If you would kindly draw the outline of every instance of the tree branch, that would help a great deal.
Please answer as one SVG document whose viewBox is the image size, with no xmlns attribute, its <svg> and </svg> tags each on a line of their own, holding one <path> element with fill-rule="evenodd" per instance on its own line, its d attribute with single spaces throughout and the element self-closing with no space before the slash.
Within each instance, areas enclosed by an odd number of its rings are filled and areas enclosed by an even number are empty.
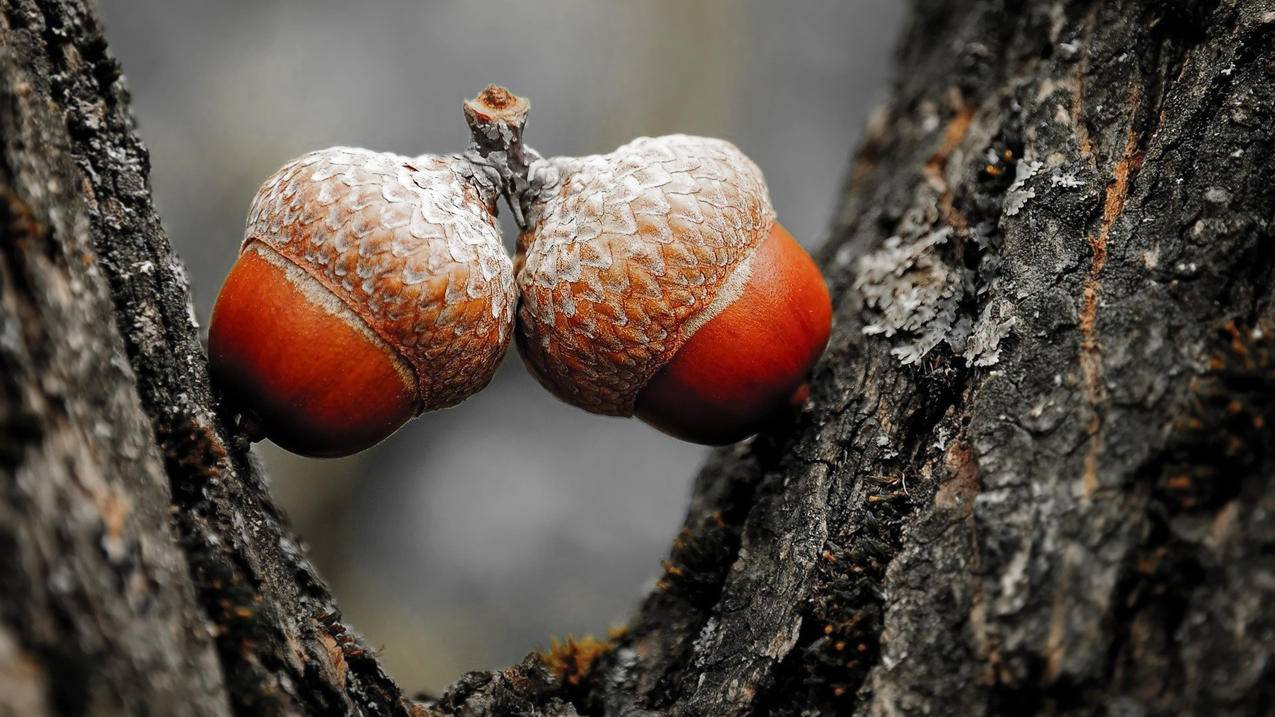
<svg viewBox="0 0 1275 717">
<path fill-rule="evenodd" d="M 155 215 L 148 186 L 149 160 L 136 135 L 118 65 L 109 54 L 96 16 L 79 1 L 4 2 L 0 30 L 3 107 L 6 213 L 5 335 L 24 336 L 15 304 L 35 314 L 21 324 L 49 336 L 6 346 L 6 363 L 30 368 L 3 372 L 5 424 L 27 424 L 4 467 L 4 484 L 10 492 L 33 480 L 55 495 L 43 513 L 27 514 L 27 504 L 13 500 L 5 509 L 50 537 L 43 539 L 5 521 L 13 585 L 5 593 L 6 629 L 47 675 L 57 712 L 189 712 L 275 714 L 350 712 L 405 715 L 410 709 L 357 634 L 340 622 L 340 612 L 271 499 L 246 443 L 229 434 L 218 418 L 184 272 Z M 81 496 L 93 476 L 101 484 L 98 504 Z M 68 420 L 72 418 L 64 449 L 50 427 Z M 90 625 L 97 612 L 118 612 L 113 621 Z M 66 450 L 79 454 L 75 464 L 57 461 Z M 59 385 L 56 375 L 89 362 Z M 209 642 L 220 659 L 220 671 L 208 658 Z M 41 625 L 71 624 L 46 636 Z M 29 395 L 37 390 L 57 392 L 42 401 Z M 81 515 L 66 495 L 88 506 Z M 19 582 L 57 580 L 47 587 Z"/>
</svg>

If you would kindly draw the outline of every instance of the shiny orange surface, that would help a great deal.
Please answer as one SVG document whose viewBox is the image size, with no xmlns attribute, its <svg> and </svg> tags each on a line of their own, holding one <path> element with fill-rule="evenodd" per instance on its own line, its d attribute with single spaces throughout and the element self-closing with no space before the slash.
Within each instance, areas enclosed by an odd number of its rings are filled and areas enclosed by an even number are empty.
<svg viewBox="0 0 1275 717">
<path fill-rule="evenodd" d="M 686 440 L 715 446 L 736 442 L 758 431 L 769 416 L 789 402 L 828 343 L 831 321 L 831 305 L 825 282 L 810 255 L 776 222 L 752 259 L 752 272 L 739 298 L 699 329 L 639 394 L 635 415 L 664 432 Z"/>
<path fill-rule="evenodd" d="M 369 337 L 369 330 L 347 312 L 334 312 L 335 296 L 323 295 L 334 303 L 327 305 L 310 297 L 326 291 L 316 284 L 305 293 L 278 266 L 251 250 L 241 254 L 222 288 L 212 315 L 209 338 L 210 361 L 214 379 L 236 408 L 255 413 L 267 436 L 282 447 L 303 455 L 331 457 L 351 454 L 377 443 L 393 432 L 415 414 L 415 383 L 387 351 L 387 346 Z"/>
</svg>

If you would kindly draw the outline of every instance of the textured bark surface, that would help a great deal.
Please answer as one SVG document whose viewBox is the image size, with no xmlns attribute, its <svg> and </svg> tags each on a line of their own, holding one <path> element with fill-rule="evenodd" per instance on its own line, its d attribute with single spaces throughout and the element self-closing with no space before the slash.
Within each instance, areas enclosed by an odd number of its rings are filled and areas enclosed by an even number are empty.
<svg viewBox="0 0 1275 717">
<path fill-rule="evenodd" d="M 0 712 L 16 714 L 263 714 L 328 713 L 405 714 L 399 691 L 355 635 L 345 628 L 328 592 L 289 531 L 243 441 L 233 436 L 216 416 L 185 274 L 158 221 L 150 198 L 148 156 L 137 138 L 120 69 L 109 53 L 93 8 L 74 0 L 2 0 L 0 7 L 0 434 Z"/>
<path fill-rule="evenodd" d="M 439 699 L 409 703 L 347 627 L 274 506 L 242 443 L 216 416 L 183 275 L 150 205 L 146 164 L 119 76 L 92 15 L 79 1 L 1 1 L 0 35 L 0 709 L 23 714 L 140 711 L 155 713 L 584 714 L 1263 713 L 1275 706 L 1275 496 L 1270 483 L 1275 408 L 1275 0 L 1111 1 L 915 0 L 893 99 L 877 114 L 848 174 L 843 204 L 820 258 L 834 294 L 837 324 L 806 409 L 749 443 L 718 452 L 704 469 L 659 585 L 613 643 L 580 645 L 497 672 L 465 675 Z"/>
</svg>

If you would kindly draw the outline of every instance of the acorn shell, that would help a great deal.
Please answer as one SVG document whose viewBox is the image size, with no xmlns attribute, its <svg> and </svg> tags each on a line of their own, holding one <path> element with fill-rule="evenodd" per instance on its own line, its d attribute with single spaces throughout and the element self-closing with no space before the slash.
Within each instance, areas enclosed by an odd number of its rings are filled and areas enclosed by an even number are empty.
<svg viewBox="0 0 1275 717">
<path fill-rule="evenodd" d="M 454 405 L 487 385 L 507 347 L 515 295 L 511 261 L 504 249 L 492 210 L 481 198 L 470 163 L 461 156 L 408 157 L 356 148 L 337 147 L 309 153 L 284 166 L 265 182 L 253 200 L 241 252 L 261 241 L 331 292 L 413 368 L 417 382 L 417 413 Z"/>
<path fill-rule="evenodd" d="M 518 282 L 521 298 L 518 327 L 519 348 L 532 373 L 553 393 L 568 402 L 597 414 L 632 416 L 638 393 L 700 327 L 737 297 L 749 275 L 748 259 L 770 230 L 775 218 L 764 179 L 756 165 L 728 141 L 682 135 L 637 139 L 606 155 L 551 160 L 558 177 L 535 209 L 531 231 L 520 239 Z"/>
</svg>

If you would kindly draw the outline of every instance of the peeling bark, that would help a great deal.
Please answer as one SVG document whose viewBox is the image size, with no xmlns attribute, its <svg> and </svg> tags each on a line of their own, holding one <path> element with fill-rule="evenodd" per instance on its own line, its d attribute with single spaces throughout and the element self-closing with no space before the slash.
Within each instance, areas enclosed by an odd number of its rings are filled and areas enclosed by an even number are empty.
<svg viewBox="0 0 1275 717">
<path fill-rule="evenodd" d="M 1272 456 L 1272 209 L 1275 205 L 1275 4 L 1264 2 L 1006 4 L 918 2 L 900 54 L 901 81 L 860 149 L 823 261 L 837 296 L 837 326 L 806 414 L 753 444 L 719 454 L 702 475 L 674 567 L 703 576 L 695 555 L 716 550 L 714 579 L 682 589 L 682 575 L 647 600 L 628 635 L 599 670 L 587 705 L 614 713 L 751 714 L 863 713 L 1256 713 L 1275 705 L 1272 675 Z M 713 514 L 725 517 L 719 528 L 704 529 Z"/>
<path fill-rule="evenodd" d="M 621 636 L 567 679 L 534 656 L 501 672 L 467 674 L 437 700 L 407 701 L 340 615 L 275 506 L 244 442 L 217 417 L 183 275 L 150 204 L 146 156 L 133 129 L 126 93 L 91 11 L 75 0 L 0 1 L 0 531 L 0 708 L 19 713 L 689 714 L 1265 713 L 1275 704 L 1275 496 L 1272 492 L 1275 352 L 1275 0 L 916 1 L 901 47 L 895 96 L 876 116 L 850 170 L 822 260 L 834 297 L 837 324 L 807 407 L 750 442 L 717 452 L 702 472 L 660 581 Z"/>
</svg>

